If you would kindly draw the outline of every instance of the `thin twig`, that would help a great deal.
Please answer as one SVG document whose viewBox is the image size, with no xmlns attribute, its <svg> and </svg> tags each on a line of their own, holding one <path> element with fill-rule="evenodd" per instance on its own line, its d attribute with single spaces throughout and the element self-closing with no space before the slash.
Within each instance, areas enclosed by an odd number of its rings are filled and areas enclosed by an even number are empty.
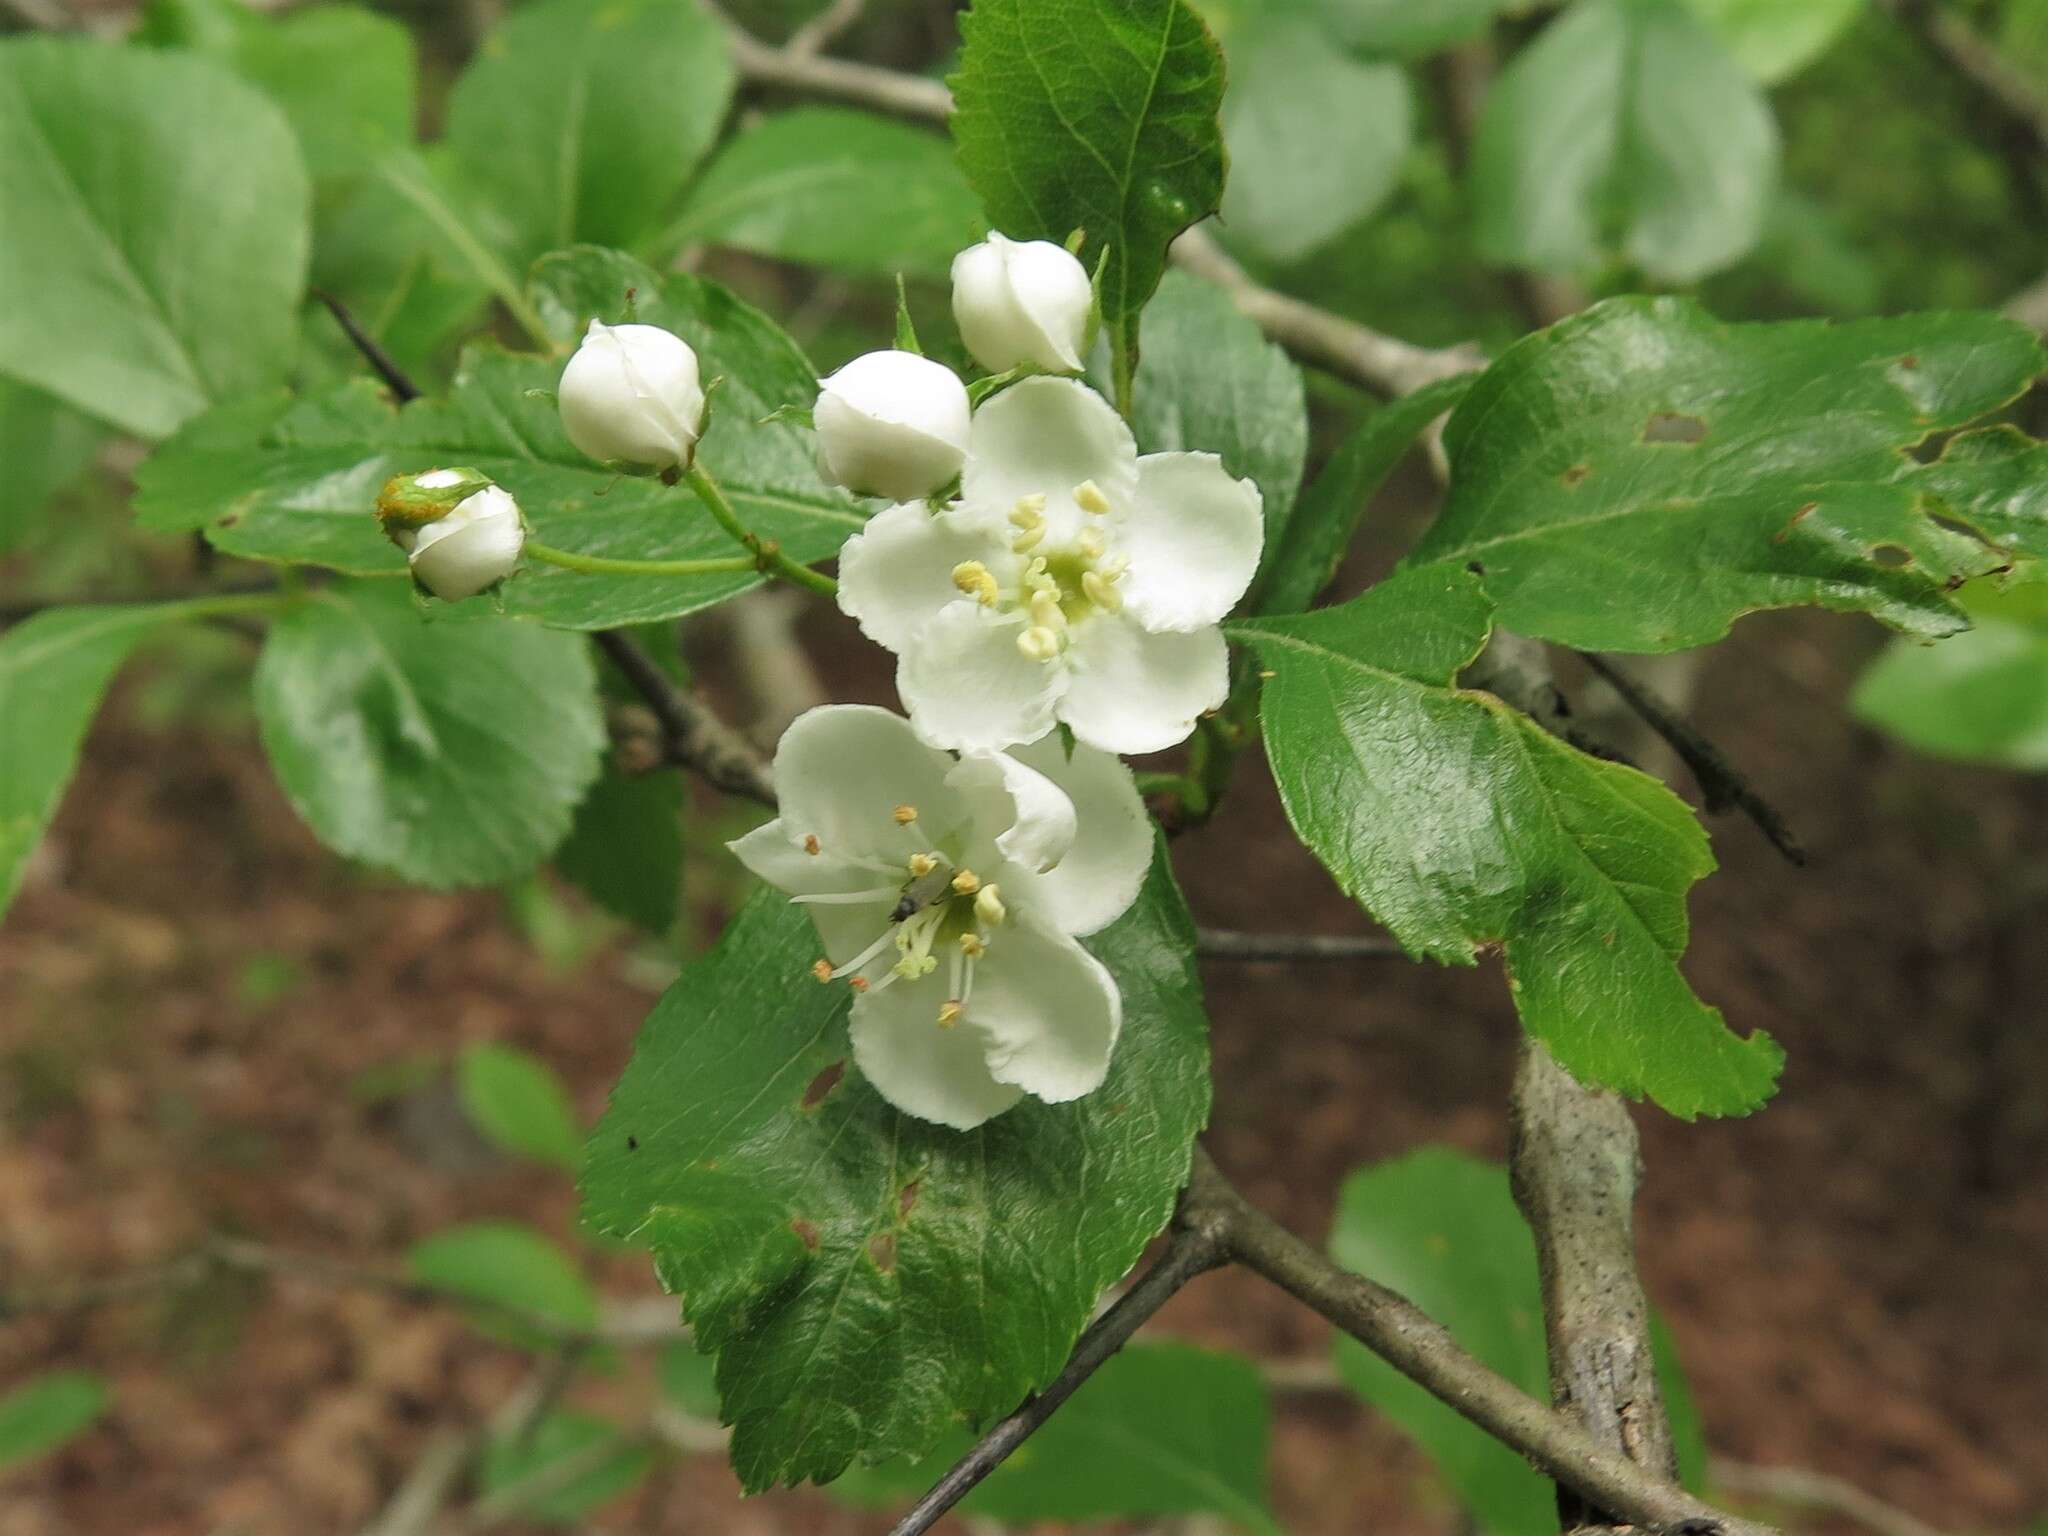
<svg viewBox="0 0 2048 1536">
<path fill-rule="evenodd" d="M 1715 1486 L 1735 1495 L 1786 1506 L 1842 1516 L 1881 1536 L 1943 1536 L 1938 1529 L 1836 1476 L 1804 1469 L 1751 1464 L 1714 1458 L 1709 1467 L 1709 1480 Z"/>
<path fill-rule="evenodd" d="M 1386 937 L 1370 936 L 1298 934 L 1269 934 L 1207 928 L 1198 931 L 1197 953 L 1206 958 L 1247 962 L 1272 962 L 1306 960 L 1343 960 L 1394 957 L 1404 953 L 1398 942 Z"/>
<path fill-rule="evenodd" d="M 784 52 L 799 58 L 816 55 L 859 21 L 865 10 L 865 0 L 833 0 L 826 7 L 796 29 L 784 45 Z"/>
<path fill-rule="evenodd" d="M 1167 1250 L 1152 1267 L 1083 1333 L 1068 1361 L 1054 1381 L 987 1432 L 892 1529 L 891 1536 L 920 1536 L 1040 1428 L 1068 1398 L 1185 1284 L 1222 1262 L 1219 1236 L 1212 1223 L 1184 1221 L 1174 1227 Z"/>
<path fill-rule="evenodd" d="M 361 1536 L 426 1536 L 440 1516 L 478 1450 L 481 1438 L 475 1434 L 450 1430 L 434 1436 L 375 1519 L 361 1531 Z"/>
<path fill-rule="evenodd" d="M 1783 817 L 1706 737 L 1655 698 L 1618 666 L 1595 653 L 1579 652 L 1581 659 L 1683 760 L 1698 782 L 1708 810 L 1715 813 L 1737 808 L 1754 823 L 1775 849 L 1796 866 L 1805 866 L 1807 855 Z"/>
<path fill-rule="evenodd" d="M 597 643 L 655 715 L 662 729 L 664 761 L 693 770 L 719 789 L 773 807 L 777 799 L 768 765 L 747 741 L 688 692 L 673 682 L 630 638 L 614 630 L 597 633 Z"/>
<path fill-rule="evenodd" d="M 2048 157 L 2048 96 L 2027 73 L 2016 67 L 1941 0 L 1883 0 L 1884 6 L 2001 124 L 2027 147 L 2035 158 Z"/>
<path fill-rule="evenodd" d="M 420 398 L 421 391 L 404 370 L 369 332 L 363 328 L 339 298 L 325 291 L 314 289 L 314 295 L 329 311 L 346 336 L 402 404 Z"/>
</svg>

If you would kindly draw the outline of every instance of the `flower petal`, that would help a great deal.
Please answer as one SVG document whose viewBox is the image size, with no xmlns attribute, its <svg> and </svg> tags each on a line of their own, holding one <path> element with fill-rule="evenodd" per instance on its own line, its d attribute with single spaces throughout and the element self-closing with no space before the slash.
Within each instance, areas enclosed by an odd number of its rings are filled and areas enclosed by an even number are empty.
<svg viewBox="0 0 2048 1536">
<path fill-rule="evenodd" d="M 918 629 L 940 609 L 962 598 L 952 578 L 954 568 L 967 560 L 986 559 L 992 554 L 987 538 L 960 530 L 944 518 L 934 516 L 921 501 L 893 505 L 875 516 L 843 545 L 839 558 L 839 607 L 858 622 L 864 635 L 896 653 L 908 649 Z"/>
<path fill-rule="evenodd" d="M 987 1063 L 983 1034 L 961 1022 L 947 1028 L 938 1024 L 938 1010 L 947 997 L 942 979 L 929 978 L 900 983 L 856 997 L 848 1026 L 854 1060 L 863 1075 L 889 1104 L 908 1114 L 960 1130 L 971 1130 L 1016 1104 L 1023 1088 L 997 1081 Z"/>
<path fill-rule="evenodd" d="M 1138 491 L 1128 513 L 1116 523 L 1116 542 L 1130 564 L 1118 587 L 1127 612 L 1152 631 L 1188 631 L 1221 622 L 1243 595 L 1257 570 L 1264 537 L 1261 493 L 1250 479 L 1232 479 L 1216 455 L 1205 453 L 1149 454 L 1138 461 Z"/>
<path fill-rule="evenodd" d="M 1077 380 L 1041 376 L 1024 379 L 987 400 L 973 415 L 967 459 L 962 471 L 962 499 L 982 518 L 998 528 L 1021 497 L 1043 493 L 1048 540 L 1055 545 L 1071 540 L 1088 519 L 1073 500 L 1074 487 L 1091 480 L 1115 508 L 1129 508 L 1138 490 L 1136 446 L 1126 423 L 1102 397 Z"/>
<path fill-rule="evenodd" d="M 1076 833 L 1075 804 L 1051 779 L 1006 753 L 977 753 L 963 757 L 948 776 L 949 784 L 968 798 L 977 834 L 993 834 L 992 852 L 1034 874 L 1048 870 L 1069 855 Z M 971 862 L 986 857 L 972 848 L 966 855 Z"/>
<path fill-rule="evenodd" d="M 1077 741 L 1070 757 L 1058 735 L 1051 735 L 1030 746 L 1014 749 L 1011 755 L 1036 770 L 1064 792 L 1072 804 L 1075 829 L 1072 845 L 1053 868 L 1042 874 L 1032 890 L 1036 909 L 1066 932 L 1081 935 L 1094 933 L 1115 920 L 1134 903 L 1153 862 L 1155 831 L 1129 768 L 1113 755 Z"/>
<path fill-rule="evenodd" d="M 788 833 L 787 823 L 779 817 L 727 844 L 743 866 L 770 885 L 794 897 L 839 895 L 871 890 L 885 883 L 887 877 L 872 869 L 821 851 L 814 855 Z M 860 903 L 802 902 L 817 929 L 824 951 L 835 967 L 855 957 L 889 928 L 897 897 L 893 892 L 885 898 Z M 894 961 L 892 949 L 883 964 Z"/>
<path fill-rule="evenodd" d="M 774 773 L 785 828 L 799 844 L 809 834 L 817 837 L 825 854 L 850 858 L 869 857 L 897 863 L 925 844 L 893 820 L 896 806 L 910 805 L 932 826 L 953 826 L 965 817 L 965 801 L 944 782 L 953 762 L 918 739 L 909 722 L 887 709 L 858 705 L 826 705 L 805 712 L 785 732 L 776 750 Z"/>
<path fill-rule="evenodd" d="M 1186 632 L 1150 633 L 1121 615 L 1104 614 L 1076 624 L 1070 632 L 1069 680 L 1057 712 L 1081 741 L 1109 752 L 1132 755 L 1166 749 L 1190 736 L 1198 716 L 1223 704 L 1228 692 L 1228 650 L 1220 630 L 1212 626 Z"/>
<path fill-rule="evenodd" d="M 1027 659 L 1016 646 L 1023 620 L 998 616 L 965 598 L 942 609 L 920 630 L 916 643 L 900 656 L 896 684 L 919 737 L 935 746 L 962 751 L 996 751 L 1021 741 L 1033 740 L 1052 728 L 1065 673 L 1057 664 Z"/>
<path fill-rule="evenodd" d="M 986 1039 L 987 1068 L 997 1082 L 1014 1085 L 1050 1103 L 1066 1102 L 1091 1092 L 1104 1081 L 1121 1025 L 1121 1001 L 1116 982 L 1104 966 L 1072 939 L 1023 916 L 999 928 L 978 968 L 963 1022 Z"/>
</svg>

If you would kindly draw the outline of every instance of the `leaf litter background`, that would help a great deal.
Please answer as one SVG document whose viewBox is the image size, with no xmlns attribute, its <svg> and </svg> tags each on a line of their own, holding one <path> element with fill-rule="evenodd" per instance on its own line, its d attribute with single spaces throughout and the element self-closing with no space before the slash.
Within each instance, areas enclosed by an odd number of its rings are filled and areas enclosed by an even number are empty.
<svg viewBox="0 0 2048 1536">
<path fill-rule="evenodd" d="M 1736 1023 L 1769 1027 L 1791 1055 L 1782 1094 L 1752 1120 L 1685 1125 L 1645 1110 L 1644 1274 L 1687 1360 L 1715 1452 L 1841 1474 L 1951 1530 L 2021 1528 L 2048 1505 L 2038 1426 L 2048 1415 L 2048 1339 L 2039 1328 L 2038 1262 L 2048 1247 L 2048 1110 L 2040 1093 L 2048 1046 L 2020 1001 L 2048 990 L 2048 953 L 1989 909 L 1987 873 L 2048 855 L 2048 782 L 1930 764 L 1849 723 L 1842 700 L 1879 635 L 1864 621 L 1791 613 L 1747 620 L 1707 664 L 1697 718 L 1786 810 L 1816 858 L 1797 874 L 1739 822 L 1713 823 L 1723 873 L 1696 889 L 1690 976 Z M 566 1180 L 497 1158 L 467 1128 L 440 1064 L 478 1040 L 511 1041 L 555 1065 L 594 1120 L 650 1000 L 617 936 L 569 970 L 550 969 L 492 893 L 435 894 L 356 876 L 317 849 L 274 787 L 246 719 L 153 724 L 170 669 L 147 660 L 121 683 L 0 942 L 0 1276 L 84 1276 L 144 1263 L 215 1225 L 287 1248 L 395 1264 L 410 1243 L 457 1220 L 511 1217 L 570 1239 L 575 1200 Z M 529 1368 L 442 1309 L 305 1285 L 228 1283 L 172 1304 L 136 1304 L 0 1329 L 0 1382 L 66 1363 L 105 1371 L 118 1395 L 101 1427 L 8 1485 L 0 1536 L 352 1530 L 379 1507 L 434 1432 L 498 1407 Z M 1206 965 L 1219 1089 L 1209 1146 L 1255 1198 L 1319 1241 L 1346 1171 L 1433 1141 L 1501 1157 L 1515 1020 L 1497 976 L 1378 961 L 1303 968 Z M 1284 1398 L 1272 1464 L 1277 1516 L 1292 1533 L 1449 1533 L 1458 1521 L 1401 1435 L 1343 1397 Z M 1365 922 L 1289 835 L 1263 766 L 1248 761 L 1220 823 L 1184 838 L 1176 857 L 1199 921 L 1248 929 L 1363 931 Z M 859 1533 L 887 1528 L 806 1491 L 742 1502 L 721 1459 L 699 1455 L 600 1514 L 602 1530 Z M 1168 1309 L 1159 1326 L 1192 1339 L 1287 1359 L 1326 1353 L 1322 1325 L 1247 1277 L 1202 1279 Z M 821 610 L 805 634 L 836 695 L 888 700 L 886 659 Z M 1426 504 L 1414 479 L 1381 498 L 1346 583 L 1381 573 Z M 699 856 L 689 909 L 708 936 L 738 886 Z M 613 1253 L 595 1261 L 607 1295 L 648 1294 L 645 1261 Z M 581 1384 L 574 1406 L 630 1411 L 635 1376 Z M 716 684 L 724 657 L 698 655 Z"/>
</svg>

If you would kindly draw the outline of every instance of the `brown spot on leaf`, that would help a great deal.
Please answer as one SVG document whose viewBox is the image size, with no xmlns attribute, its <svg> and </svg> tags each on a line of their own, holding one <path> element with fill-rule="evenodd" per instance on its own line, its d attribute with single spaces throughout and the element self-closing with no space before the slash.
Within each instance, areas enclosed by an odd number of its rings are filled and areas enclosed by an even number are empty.
<svg viewBox="0 0 2048 1536">
<path fill-rule="evenodd" d="M 1707 437 L 1708 423 L 1702 418 L 1678 412 L 1659 412 L 1652 415 L 1645 425 L 1641 441 L 1648 443 L 1695 445 Z"/>
<path fill-rule="evenodd" d="M 869 1256 L 878 1269 L 885 1274 L 893 1273 L 896 1260 L 897 1239 L 893 1232 L 881 1232 L 871 1237 L 867 1245 Z"/>
<path fill-rule="evenodd" d="M 806 1111 L 815 1109 L 828 1097 L 844 1076 L 847 1064 L 842 1060 L 831 1064 L 817 1073 L 804 1090 L 800 1100 L 800 1109 Z"/>
<path fill-rule="evenodd" d="M 1917 369 L 1920 365 L 1920 360 L 1918 356 L 1913 354 L 1908 354 L 1901 357 L 1898 362 L 1898 366 L 1904 369 L 1911 370 Z"/>
<path fill-rule="evenodd" d="M 899 1192 L 898 1215 L 899 1222 L 907 1221 L 917 1202 L 922 1180 L 912 1180 Z"/>
<path fill-rule="evenodd" d="M 809 1251 L 815 1253 L 820 1245 L 820 1230 L 816 1225 L 802 1218 L 792 1218 L 789 1227 Z"/>
<path fill-rule="evenodd" d="M 1575 488 L 1586 480 L 1591 474 L 1591 466 L 1581 461 L 1569 467 L 1560 475 L 1560 483 L 1567 489 Z"/>
<path fill-rule="evenodd" d="M 1818 502 L 1808 502 L 1796 510 L 1785 526 L 1772 536 L 1772 542 L 1776 544 L 1784 543 L 1795 526 L 1818 508 Z"/>
</svg>

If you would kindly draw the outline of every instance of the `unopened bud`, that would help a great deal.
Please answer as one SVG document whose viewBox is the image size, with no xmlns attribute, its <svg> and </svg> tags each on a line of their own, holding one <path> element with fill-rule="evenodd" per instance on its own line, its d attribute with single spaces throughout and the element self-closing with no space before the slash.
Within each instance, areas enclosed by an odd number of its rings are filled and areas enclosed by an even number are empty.
<svg viewBox="0 0 2048 1536">
<path fill-rule="evenodd" d="M 577 449 L 597 461 L 663 471 L 690 465 L 703 423 L 705 403 L 697 355 L 685 341 L 660 327 L 636 324 L 609 327 L 594 319 L 581 345 L 564 370 L 557 394 L 563 428 Z"/>
<path fill-rule="evenodd" d="M 978 363 L 995 374 L 1027 364 L 1060 372 L 1079 372 L 1093 303 L 1092 287 L 1087 271 L 1073 255 L 1049 241 L 1015 242 L 993 232 L 986 241 L 961 252 L 952 262 L 953 310 L 963 341 Z"/>
<path fill-rule="evenodd" d="M 814 414 L 821 471 L 831 480 L 857 493 L 913 502 L 940 490 L 959 473 L 966 454 L 970 407 L 964 384 L 945 366 L 909 352 L 879 351 L 855 359 L 822 382 Z"/>
</svg>

